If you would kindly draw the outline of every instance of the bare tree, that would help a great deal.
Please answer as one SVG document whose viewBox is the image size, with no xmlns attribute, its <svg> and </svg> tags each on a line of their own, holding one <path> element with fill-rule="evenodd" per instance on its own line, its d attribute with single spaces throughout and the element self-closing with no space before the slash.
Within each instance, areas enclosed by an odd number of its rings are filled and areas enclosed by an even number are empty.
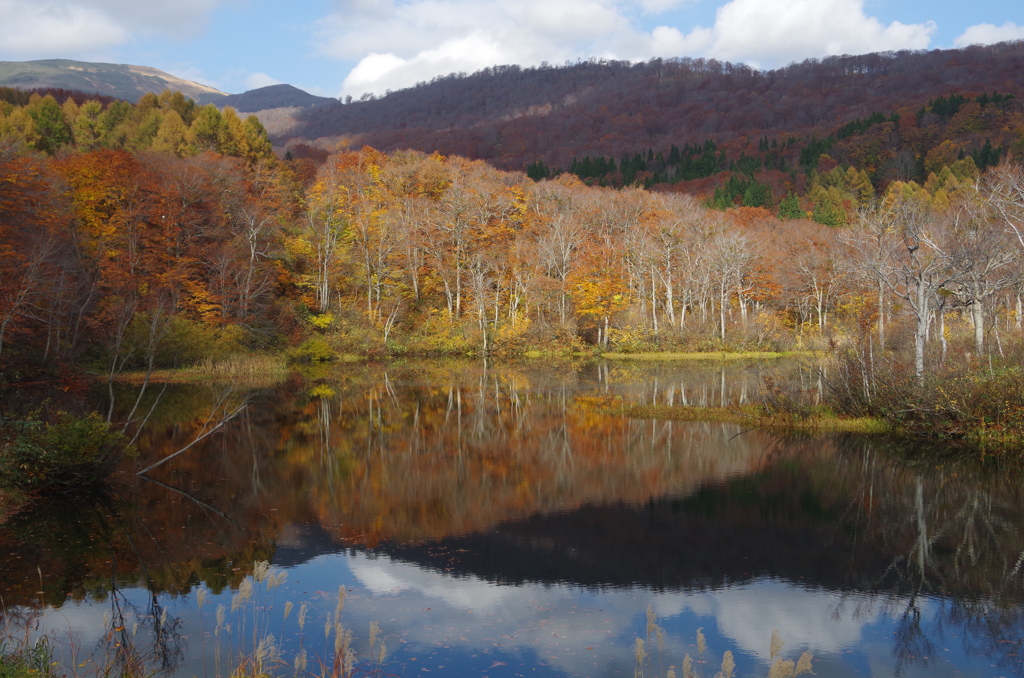
<svg viewBox="0 0 1024 678">
<path fill-rule="evenodd" d="M 952 229 L 949 220 L 936 215 L 922 196 L 893 191 L 881 206 L 864 214 L 861 219 L 861 234 L 873 244 L 877 244 L 877 251 L 864 263 L 874 270 L 875 275 L 893 294 L 905 300 L 916 321 L 915 338 L 915 375 L 923 385 L 925 371 L 924 355 L 933 300 L 940 290 L 958 282 L 966 270 L 966 258 L 952 237 Z"/>
<path fill-rule="evenodd" d="M 1009 232 L 1015 237 L 1022 247 L 1024 247 L 1024 169 L 1006 162 L 987 172 L 982 189 L 982 195 Z"/>
<path fill-rule="evenodd" d="M 572 270 L 584 239 L 584 233 L 577 208 L 569 196 L 552 192 L 546 195 L 539 195 L 538 211 L 544 221 L 537 238 L 537 248 L 542 264 L 548 276 L 556 281 L 560 287 L 558 305 L 560 323 L 565 326 L 567 319 L 567 306 L 568 298 L 567 281 Z"/>
<path fill-rule="evenodd" d="M 951 288 L 957 295 L 959 301 L 969 308 L 974 327 L 974 338 L 975 350 L 979 356 L 984 353 L 985 324 L 984 319 L 984 302 L 1016 281 L 1017 275 L 1013 266 L 1019 255 L 1019 250 L 1010 233 L 1003 225 L 1004 221 L 992 215 L 978 199 L 977 191 L 970 191 L 951 214 L 950 235 L 955 247 L 959 250 L 958 263 L 960 267 L 958 283 Z"/>
<path fill-rule="evenodd" d="M 754 257 L 752 248 L 744 235 L 733 232 L 723 232 L 713 242 L 711 255 L 711 269 L 714 274 L 716 287 L 718 291 L 719 320 L 720 338 L 724 341 L 726 334 L 726 311 L 730 303 L 733 292 L 742 295 L 744 277 Z"/>
</svg>

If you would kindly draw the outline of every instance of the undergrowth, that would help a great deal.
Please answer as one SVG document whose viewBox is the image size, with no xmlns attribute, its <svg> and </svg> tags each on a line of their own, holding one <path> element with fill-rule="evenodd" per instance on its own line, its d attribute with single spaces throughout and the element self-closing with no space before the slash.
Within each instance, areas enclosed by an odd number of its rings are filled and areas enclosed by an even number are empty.
<svg viewBox="0 0 1024 678">
<path fill-rule="evenodd" d="M 0 621 L 0 678 L 35 678 L 53 675 L 54 664 L 51 643 L 45 636 L 37 639 L 31 638 L 32 616 L 27 619 L 20 618 L 16 615 L 10 615 L 3 609 L 3 617 Z"/>
<path fill-rule="evenodd" d="M 885 420 L 898 430 L 914 437 L 947 441 L 986 455 L 1024 450 L 1024 368 L 1017 357 L 990 357 L 983 361 L 958 361 L 936 366 L 921 378 L 915 377 L 910 366 L 891 359 L 870 366 L 853 351 L 835 355 L 830 373 L 825 380 L 824 400 L 841 416 L 867 416 Z"/>
</svg>

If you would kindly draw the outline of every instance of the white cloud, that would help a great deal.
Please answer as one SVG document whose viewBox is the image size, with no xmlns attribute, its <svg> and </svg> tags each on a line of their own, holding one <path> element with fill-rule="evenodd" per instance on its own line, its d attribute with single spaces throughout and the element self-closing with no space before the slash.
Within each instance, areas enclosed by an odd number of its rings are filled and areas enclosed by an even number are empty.
<svg viewBox="0 0 1024 678">
<path fill-rule="evenodd" d="M 40 3 L 29 0 L 0 0 L 0 16 L 4 16 L 4 27 L 0 35 L 0 50 L 25 58 L 63 56 L 73 55 L 84 50 L 102 49 L 122 42 L 127 39 L 127 31 L 100 11 L 94 8 L 56 3 Z"/>
<path fill-rule="evenodd" d="M 281 84 L 283 82 L 275 78 L 262 72 L 255 72 L 246 77 L 245 82 L 246 88 L 249 90 L 256 89 L 273 85 Z"/>
<path fill-rule="evenodd" d="M 768 656 L 771 636 L 774 628 L 792 646 L 788 649 L 798 652 L 810 648 L 816 653 L 834 653 L 860 646 L 864 627 L 873 623 L 881 616 L 880 607 L 873 605 L 870 596 L 857 596 L 851 602 L 847 594 L 806 588 L 789 583 L 767 580 L 760 580 L 747 585 L 733 587 L 707 594 L 702 594 L 715 617 L 720 631 L 731 638 L 747 653 Z M 837 613 L 844 609 L 857 609 L 861 614 Z"/>
<path fill-rule="evenodd" d="M 991 44 L 1005 41 L 1024 40 L 1024 25 L 1019 26 L 1009 21 L 1000 26 L 986 23 L 970 26 L 966 31 L 954 40 L 954 46 L 963 47 L 975 44 Z"/>
<path fill-rule="evenodd" d="M 382 54 L 372 53 L 358 63 L 346 78 L 344 87 L 346 92 L 378 91 L 408 87 L 416 82 L 428 80 L 440 73 L 473 72 L 494 64 L 507 63 L 515 55 L 502 50 L 501 46 L 478 31 L 462 39 L 453 39 L 446 41 L 434 49 L 423 50 L 410 59 L 404 59 L 392 53 Z"/>
<path fill-rule="evenodd" d="M 538 32 L 552 39 L 575 41 L 592 39 L 630 30 L 628 22 L 621 12 L 621 7 L 595 0 L 532 0 L 523 4 L 523 9 L 519 19 L 524 28 L 532 32 Z"/>
<path fill-rule="evenodd" d="M 580 57 L 616 55 L 609 47 L 611 40 L 637 41 L 638 33 L 622 7 L 637 8 L 634 0 L 528 0 L 522 3 L 505 0 L 410 0 L 395 4 L 357 0 L 345 4 L 345 11 L 322 20 L 317 26 L 316 41 L 319 52 L 340 59 L 359 61 L 343 85 L 343 94 L 358 95 L 365 91 L 380 91 L 410 86 L 419 81 L 454 72 L 472 72 L 495 64 L 537 65 L 544 61 L 559 63 Z"/>
<path fill-rule="evenodd" d="M 104 50 L 127 43 L 134 37 L 147 34 L 158 34 L 182 37 L 192 35 L 203 28 L 211 11 L 218 6 L 235 0 L 177 0 L 173 2 L 141 2 L 137 0 L 0 0 L 0 14 L 3 18 L 3 30 L 0 36 L 0 53 L 13 58 L 61 57 L 76 58 L 91 57 Z"/>
<path fill-rule="evenodd" d="M 632 60 L 677 56 L 706 57 L 745 63 L 759 67 L 774 67 L 807 57 L 927 47 L 936 28 L 934 22 L 884 24 L 864 12 L 863 0 L 731 0 L 719 7 L 713 26 L 681 27 L 651 19 L 692 0 L 466 0 L 340 0 L 338 11 L 316 24 L 316 48 L 324 55 L 358 62 L 345 81 L 341 93 L 353 95 L 402 88 L 433 77 L 459 71 L 470 72 L 496 64 L 537 65 L 545 61 L 555 64 L 593 57 Z"/>
<path fill-rule="evenodd" d="M 678 7 L 683 5 L 692 4 L 693 0 L 639 0 L 639 5 L 644 12 L 652 14 L 658 14 Z"/>
<path fill-rule="evenodd" d="M 740 61 L 759 67 L 772 67 L 814 56 L 858 54 L 876 51 L 926 48 L 937 26 L 931 21 L 921 24 L 904 24 L 894 21 L 886 27 L 876 18 L 865 15 L 862 0 L 733 0 L 718 9 L 714 27 L 710 31 L 710 43 L 705 49 L 705 55 L 725 60 Z M 697 34 L 703 41 L 709 37 L 705 32 Z"/>
<path fill-rule="evenodd" d="M 699 27 L 685 35 L 675 28 L 667 26 L 658 26 L 651 31 L 650 48 L 651 56 L 663 57 L 682 56 L 696 56 L 705 54 L 714 40 L 713 30 Z"/>
<path fill-rule="evenodd" d="M 118 19 L 135 30 L 165 34 L 182 37 L 194 35 L 205 27 L 210 13 L 219 6 L 232 3 L 237 0 L 194 0 L 154 1 L 147 2 L 136 0 L 71 0 L 76 4 L 95 6 L 109 16 Z"/>
</svg>

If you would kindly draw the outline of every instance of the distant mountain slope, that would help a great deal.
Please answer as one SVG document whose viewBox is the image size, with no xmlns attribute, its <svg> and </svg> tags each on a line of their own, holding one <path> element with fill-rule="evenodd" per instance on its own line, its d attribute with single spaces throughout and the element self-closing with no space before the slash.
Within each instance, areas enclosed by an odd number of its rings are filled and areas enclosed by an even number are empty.
<svg viewBox="0 0 1024 678">
<path fill-rule="evenodd" d="M 93 92 L 134 102 L 148 92 L 158 93 L 168 89 L 179 91 L 201 103 L 210 103 L 227 95 L 211 87 L 176 77 L 154 68 L 131 65 L 81 62 L 63 59 L 52 59 L 26 62 L 0 62 L 0 85 L 22 89 L 53 88 Z"/>
<path fill-rule="evenodd" d="M 251 113 L 271 109 L 298 107 L 309 107 L 321 105 L 340 105 L 337 99 L 315 96 L 288 84 L 278 84 L 248 91 L 241 94 L 228 95 L 215 101 L 217 107 L 231 106 L 240 112 Z"/>
<path fill-rule="evenodd" d="M 524 68 L 507 66 L 445 77 L 375 99 L 302 111 L 288 134 L 292 138 L 343 137 L 351 145 L 367 144 L 383 150 L 407 148 L 486 159 L 500 168 L 521 170 L 536 160 L 567 170 L 573 159 L 585 156 L 620 156 L 713 140 L 719 144 L 756 143 L 762 137 L 776 138 L 826 136 L 845 123 L 880 112 L 887 116 L 896 111 L 917 112 L 931 99 L 955 93 L 978 94 L 996 91 L 1024 99 L 1024 41 L 960 49 L 886 53 L 813 59 L 772 71 L 758 71 L 745 66 L 700 59 L 653 60 L 645 63 L 591 61 L 563 67 Z"/>
</svg>

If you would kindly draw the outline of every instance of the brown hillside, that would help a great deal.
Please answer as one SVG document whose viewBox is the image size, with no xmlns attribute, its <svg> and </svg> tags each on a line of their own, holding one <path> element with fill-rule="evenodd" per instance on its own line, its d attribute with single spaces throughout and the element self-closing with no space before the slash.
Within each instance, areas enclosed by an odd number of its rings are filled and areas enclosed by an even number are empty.
<svg viewBox="0 0 1024 678">
<path fill-rule="evenodd" d="M 326 144 L 370 145 L 385 151 L 406 148 L 486 159 L 500 168 L 521 170 L 536 159 L 563 169 L 583 155 L 620 157 L 650 148 L 667 152 L 670 146 L 713 140 L 736 150 L 763 137 L 826 136 L 844 123 L 876 113 L 915 112 L 932 99 L 954 93 L 974 95 L 995 91 L 1016 95 L 1018 108 L 1024 92 L 1024 41 L 952 50 L 881 53 L 811 59 L 772 71 L 758 71 L 746 66 L 701 59 L 659 59 L 637 64 L 592 60 L 562 67 L 494 67 L 471 75 L 455 74 L 378 98 L 303 111 L 287 139 L 320 139 Z"/>
</svg>

